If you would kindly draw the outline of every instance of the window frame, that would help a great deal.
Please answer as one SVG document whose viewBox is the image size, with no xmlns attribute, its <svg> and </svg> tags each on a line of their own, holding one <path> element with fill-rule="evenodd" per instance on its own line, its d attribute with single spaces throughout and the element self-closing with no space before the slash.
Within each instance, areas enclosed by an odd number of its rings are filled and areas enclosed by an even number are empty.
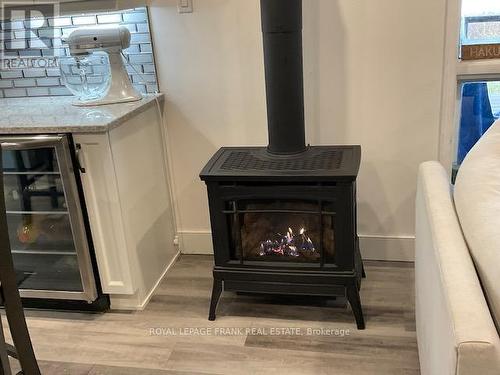
<svg viewBox="0 0 500 375">
<path fill-rule="evenodd" d="M 458 145 L 458 137 L 461 102 L 461 94 L 460 90 L 461 84 L 477 80 L 490 81 L 500 81 L 500 59 L 480 60 L 462 60 L 459 58 L 460 54 L 461 32 L 462 28 L 462 0 L 446 0 L 445 42 L 444 51 L 443 74 L 442 94 L 441 103 L 441 113 L 439 141 L 439 160 L 451 175 L 456 156 Z"/>
</svg>

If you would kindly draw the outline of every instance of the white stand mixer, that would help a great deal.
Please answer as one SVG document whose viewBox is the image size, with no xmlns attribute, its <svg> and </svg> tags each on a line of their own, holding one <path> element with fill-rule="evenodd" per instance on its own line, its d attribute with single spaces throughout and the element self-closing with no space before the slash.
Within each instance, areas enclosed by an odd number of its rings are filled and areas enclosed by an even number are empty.
<svg viewBox="0 0 500 375">
<path fill-rule="evenodd" d="M 77 106 L 93 106 L 136 101 L 141 100 L 142 96 L 133 86 L 124 65 L 122 57 L 122 50 L 130 47 L 131 36 L 130 32 L 125 26 L 103 26 L 99 27 L 89 27 L 79 28 L 72 32 L 65 40 L 68 44 L 71 55 L 76 59 L 86 56 L 96 51 L 103 51 L 108 53 L 111 71 L 111 80 L 109 88 L 104 97 L 98 99 L 86 101 L 77 101 L 73 104 Z"/>
</svg>

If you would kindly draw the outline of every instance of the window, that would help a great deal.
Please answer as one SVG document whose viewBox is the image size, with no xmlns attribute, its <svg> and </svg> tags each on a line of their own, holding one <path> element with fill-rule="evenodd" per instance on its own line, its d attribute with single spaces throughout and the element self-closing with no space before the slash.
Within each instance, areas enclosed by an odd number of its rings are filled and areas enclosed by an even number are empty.
<svg viewBox="0 0 500 375">
<path fill-rule="evenodd" d="M 462 0 L 462 23 L 461 40 L 462 44 L 475 44 L 500 43 L 500 1 L 484 0 Z"/>
<path fill-rule="evenodd" d="M 462 162 L 467 154 L 471 149 L 490 127 L 500 116 L 500 80 L 493 82 L 472 82 L 461 84 L 461 91 L 460 124 L 458 138 L 457 159 L 456 164 L 457 168 Z"/>
<path fill-rule="evenodd" d="M 440 161 L 455 173 L 466 156 L 471 149 L 496 120 L 500 119 L 500 0 L 449 0 L 448 4 L 446 45 L 442 108 L 440 150 Z"/>
</svg>

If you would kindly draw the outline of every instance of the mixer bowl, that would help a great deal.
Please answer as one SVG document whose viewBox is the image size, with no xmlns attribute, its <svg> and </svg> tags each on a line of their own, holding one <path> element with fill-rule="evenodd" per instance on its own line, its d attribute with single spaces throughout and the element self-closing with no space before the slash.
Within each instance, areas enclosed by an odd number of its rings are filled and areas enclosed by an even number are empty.
<svg viewBox="0 0 500 375">
<path fill-rule="evenodd" d="M 87 55 L 71 57 L 64 57 L 60 58 L 59 62 L 62 80 L 64 84 L 72 94 L 76 96 L 80 102 L 95 101 L 105 97 L 110 87 L 111 81 L 111 72 L 109 58 L 105 52 L 97 52 Z"/>
</svg>

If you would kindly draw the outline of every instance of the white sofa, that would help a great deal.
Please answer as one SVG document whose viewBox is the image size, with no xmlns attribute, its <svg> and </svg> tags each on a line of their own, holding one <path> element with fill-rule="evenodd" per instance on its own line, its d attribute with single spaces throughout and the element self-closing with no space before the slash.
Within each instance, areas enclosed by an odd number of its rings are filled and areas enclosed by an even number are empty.
<svg viewBox="0 0 500 375">
<path fill-rule="evenodd" d="M 457 181 L 454 194 L 450 182 L 450 178 L 443 167 L 437 162 L 427 162 L 420 167 L 416 208 L 416 307 L 417 332 L 421 371 L 422 375 L 500 375 L 500 341 L 497 329 L 500 317 L 498 313 L 500 289 L 500 123 L 496 123 L 470 153 L 462 165 Z"/>
</svg>

